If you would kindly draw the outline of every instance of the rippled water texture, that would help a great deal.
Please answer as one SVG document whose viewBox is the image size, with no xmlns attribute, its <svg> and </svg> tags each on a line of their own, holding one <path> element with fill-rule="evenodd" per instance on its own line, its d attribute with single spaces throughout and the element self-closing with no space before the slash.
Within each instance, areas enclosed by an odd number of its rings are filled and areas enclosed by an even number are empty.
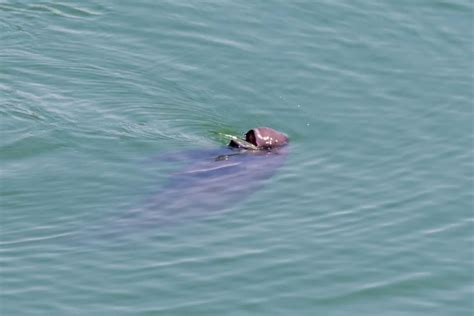
<svg viewBox="0 0 474 316">
<path fill-rule="evenodd" d="M 473 142 L 473 5 L 471 1 L 250 1 L 11 1 L 0 0 L 0 66 L 1 164 L 0 315 L 471 315 L 473 311 Z M 227 142 L 225 135 L 238 135 L 255 126 L 270 126 L 289 134 L 291 141 L 287 161 L 249 195 L 229 202 L 213 212 L 203 212 L 187 220 L 166 225 L 126 227 L 123 231 L 116 226 L 125 215 L 142 208 L 150 197 L 160 196 L 172 177 L 202 156 L 178 162 L 159 158 L 170 154 L 182 157 L 195 148 L 218 148 Z M 188 192 L 176 200 L 188 208 L 197 195 Z M 249 177 L 248 183 L 236 184 L 253 188 L 255 178 Z"/>
</svg>

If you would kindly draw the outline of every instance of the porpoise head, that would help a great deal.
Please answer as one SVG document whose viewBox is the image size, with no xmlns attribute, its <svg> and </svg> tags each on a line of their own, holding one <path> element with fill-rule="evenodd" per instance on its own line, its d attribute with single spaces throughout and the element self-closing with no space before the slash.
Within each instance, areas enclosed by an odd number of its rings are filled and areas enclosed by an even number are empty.
<svg viewBox="0 0 474 316">
<path fill-rule="evenodd" d="M 273 129 L 268 127 L 260 127 L 249 130 L 245 135 L 245 140 L 237 138 L 232 139 L 229 144 L 230 147 L 246 149 L 251 150 L 268 150 L 286 145 L 288 142 L 288 137 L 284 134 Z"/>
</svg>

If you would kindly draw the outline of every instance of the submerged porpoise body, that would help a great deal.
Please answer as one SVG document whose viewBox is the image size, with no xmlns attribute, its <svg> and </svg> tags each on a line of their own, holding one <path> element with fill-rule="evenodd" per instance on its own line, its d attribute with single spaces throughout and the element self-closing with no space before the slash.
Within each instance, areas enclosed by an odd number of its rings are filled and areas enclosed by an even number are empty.
<svg viewBox="0 0 474 316">
<path fill-rule="evenodd" d="M 288 136 L 269 127 L 260 127 L 249 130 L 243 139 L 233 138 L 225 148 L 197 150 L 177 155 L 174 155 L 183 161 L 189 160 L 189 165 L 179 172 L 173 174 L 161 190 L 146 200 L 143 206 L 128 214 L 128 220 L 151 224 L 160 222 L 175 221 L 182 218 L 191 217 L 200 214 L 225 210 L 230 206 L 243 200 L 262 186 L 266 179 L 270 178 L 284 162 L 287 155 Z"/>
</svg>

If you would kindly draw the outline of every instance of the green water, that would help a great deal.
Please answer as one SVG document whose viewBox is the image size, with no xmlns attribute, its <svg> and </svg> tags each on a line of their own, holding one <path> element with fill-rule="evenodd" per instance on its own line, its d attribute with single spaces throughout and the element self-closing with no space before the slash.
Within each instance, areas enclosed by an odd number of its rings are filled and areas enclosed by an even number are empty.
<svg viewBox="0 0 474 316">
<path fill-rule="evenodd" d="M 473 166 L 473 5 L 471 1 L 258 1 L 20 1 L 0 0 L 0 56 L 1 166 L 0 315 L 471 315 L 473 311 L 473 209 L 474 189 Z M 93 226 L 105 231 L 113 220 L 140 206 L 160 189 L 177 166 L 150 162 L 150 158 L 165 153 L 226 144 L 222 134 L 238 135 L 255 126 L 270 126 L 288 134 L 292 142 L 287 162 L 259 191 L 217 213 L 203 214 L 185 223 L 137 231 L 129 238 L 75 240 Z"/>
</svg>

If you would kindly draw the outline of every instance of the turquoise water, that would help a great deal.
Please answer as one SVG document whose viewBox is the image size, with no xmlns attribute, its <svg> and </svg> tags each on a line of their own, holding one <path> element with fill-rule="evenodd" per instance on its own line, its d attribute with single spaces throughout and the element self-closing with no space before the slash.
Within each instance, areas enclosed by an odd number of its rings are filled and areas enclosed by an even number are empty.
<svg viewBox="0 0 474 316">
<path fill-rule="evenodd" d="M 250 1 L 8 1 L 0 0 L 1 222 L 0 259 L 0 314 L 10 315 L 472 315 L 473 307 L 473 163 L 473 4 L 469 1 L 295 1 L 254 2 Z M 106 232 L 117 218 L 138 207 L 163 188 L 167 178 L 182 167 L 149 159 L 169 152 L 225 145 L 225 134 L 240 135 L 252 127 L 264 125 L 286 132 L 291 137 L 290 153 L 285 165 L 255 193 L 218 211 L 197 216 L 191 221 L 136 231 L 127 238 L 100 238 L 88 233 L 90 227 Z"/>
</svg>

